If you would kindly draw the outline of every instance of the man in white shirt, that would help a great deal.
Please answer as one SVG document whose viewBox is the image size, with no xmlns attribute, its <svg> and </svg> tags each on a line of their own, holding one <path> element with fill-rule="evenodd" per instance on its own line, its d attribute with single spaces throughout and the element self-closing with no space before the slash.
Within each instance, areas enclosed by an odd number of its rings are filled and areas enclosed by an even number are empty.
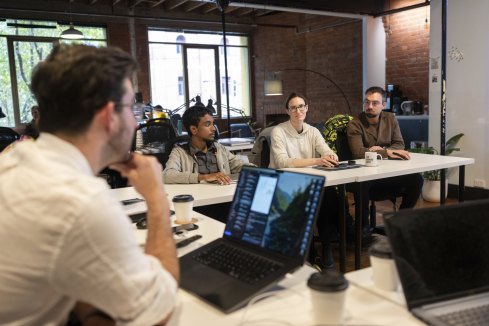
<svg viewBox="0 0 489 326">
<path fill-rule="evenodd" d="M 130 79 L 135 71 L 136 64 L 129 54 L 114 48 L 96 48 L 79 45 L 63 45 L 55 47 L 46 60 L 40 63 L 33 72 L 31 88 L 38 102 L 40 113 L 39 127 L 41 134 L 36 142 L 22 142 L 10 152 L 0 156 L 0 308 L 0 325 L 63 325 L 73 307 L 83 323 L 116 323 L 122 325 L 151 325 L 164 323 L 173 309 L 179 277 L 178 261 L 169 218 L 169 207 L 161 177 L 161 167 L 155 158 L 129 154 L 136 125 L 133 113 L 134 93 Z M 147 205 L 148 234 L 144 253 L 138 246 L 130 222 L 118 201 L 110 195 L 106 182 L 94 176 L 108 164 L 122 173 L 144 198 Z"/>
</svg>

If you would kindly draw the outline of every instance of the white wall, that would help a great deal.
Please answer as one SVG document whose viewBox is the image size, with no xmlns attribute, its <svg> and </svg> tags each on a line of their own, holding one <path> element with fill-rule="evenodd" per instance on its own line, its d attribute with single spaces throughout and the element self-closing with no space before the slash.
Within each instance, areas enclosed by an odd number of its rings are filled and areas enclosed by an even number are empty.
<svg viewBox="0 0 489 326">
<path fill-rule="evenodd" d="M 363 90 L 362 97 L 365 90 L 372 86 L 379 86 L 385 88 L 386 62 L 386 38 L 382 18 L 363 17 Z"/>
<path fill-rule="evenodd" d="M 489 151 L 486 144 L 489 140 L 488 122 L 489 118 L 489 22 L 487 18 L 489 11 L 489 0 L 449 0 L 447 8 L 448 23 L 447 30 L 447 64 L 446 81 L 447 102 L 446 139 L 460 132 L 465 134 L 459 144 L 462 150 L 451 155 L 475 158 L 475 165 L 467 166 L 465 184 L 474 187 L 474 179 L 483 179 L 489 187 Z M 438 149 L 440 144 L 440 126 L 441 82 L 440 78 L 441 58 L 441 6 L 442 0 L 431 0 L 430 61 L 439 59 L 439 68 L 434 70 L 430 64 L 429 135 L 429 144 Z M 463 53 L 463 59 L 459 61 L 455 57 L 450 58 L 450 54 Z M 457 184 L 459 176 L 455 173 L 450 179 L 450 183 Z M 434 74 L 439 78 L 436 84 L 432 79 Z"/>
</svg>

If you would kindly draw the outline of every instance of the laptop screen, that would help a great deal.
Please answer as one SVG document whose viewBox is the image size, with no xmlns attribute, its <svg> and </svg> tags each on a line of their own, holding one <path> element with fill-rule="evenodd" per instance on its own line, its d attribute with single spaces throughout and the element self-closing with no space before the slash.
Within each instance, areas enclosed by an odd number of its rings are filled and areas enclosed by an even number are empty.
<svg viewBox="0 0 489 326">
<path fill-rule="evenodd" d="M 310 238 L 313 231 L 315 216 L 319 208 L 325 180 L 324 176 L 318 176 L 292 172 L 267 169 L 244 167 L 240 175 L 224 233 L 224 237 L 230 237 L 268 250 L 277 253 L 291 257 L 297 257 L 304 256 L 307 251 Z"/>
<path fill-rule="evenodd" d="M 489 286 L 489 201 L 485 200 L 427 209 L 406 210 L 384 216 L 387 230 L 405 296 L 409 309 L 425 304 L 485 291 Z"/>
</svg>

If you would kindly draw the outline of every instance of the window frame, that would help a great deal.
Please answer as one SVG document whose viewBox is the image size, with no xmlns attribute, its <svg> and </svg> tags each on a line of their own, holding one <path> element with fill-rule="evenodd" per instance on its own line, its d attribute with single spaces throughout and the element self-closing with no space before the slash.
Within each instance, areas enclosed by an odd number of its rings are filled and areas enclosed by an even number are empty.
<svg viewBox="0 0 489 326">
<path fill-rule="evenodd" d="M 246 37 L 246 45 L 230 45 L 228 40 L 227 46 L 228 50 L 228 57 L 230 48 L 246 49 L 247 54 L 246 58 L 247 64 L 247 86 L 246 90 L 248 94 L 247 102 L 247 106 L 242 106 L 241 110 L 244 112 L 240 115 L 232 115 L 229 117 L 225 117 L 222 115 L 223 111 L 220 104 L 216 109 L 216 117 L 220 119 L 233 119 L 252 118 L 253 112 L 253 88 L 251 58 L 251 53 L 250 36 L 246 34 L 238 34 L 230 34 L 226 35 L 227 40 L 230 35 L 235 36 Z M 201 34 L 211 34 L 221 36 L 221 41 L 217 43 L 181 43 L 170 40 L 166 40 L 150 41 L 151 37 L 148 37 L 148 44 L 149 52 L 151 52 L 151 45 L 181 45 L 183 51 L 184 46 L 202 48 L 205 46 L 217 46 L 219 55 L 217 60 L 221 60 L 221 52 L 223 48 L 222 38 L 222 34 L 213 31 L 197 30 L 186 30 L 183 32 L 181 30 L 155 27 L 148 27 L 148 34 L 152 32 L 169 32 L 173 33 L 177 32 L 192 34 L 190 33 Z M 216 89 L 220 89 L 217 93 L 216 103 L 221 103 L 223 89 L 221 91 L 220 73 L 216 78 Z M 186 103 L 188 103 L 188 76 L 184 76 L 184 81 L 185 87 L 184 91 Z M 183 74 L 187 74 L 185 62 L 182 57 Z M 232 87 L 228 81 L 229 93 L 230 97 L 234 89 L 230 88 Z M 151 75 L 151 57 L 149 61 L 150 77 Z M 220 71 L 220 62 L 219 61 L 216 66 Z M 153 88 L 151 88 L 150 93 L 153 93 Z M 188 38 L 186 38 L 184 42 L 188 42 Z M 230 112 L 236 112 L 238 111 L 232 110 Z M 244 109 L 248 109 L 246 113 Z M 152 79 L 149 84 L 152 84 Z M 182 56 L 185 52 L 184 50 Z"/>
<path fill-rule="evenodd" d="M 15 56 L 14 42 L 37 42 L 52 43 L 53 47 L 59 44 L 59 38 L 50 37 L 22 36 L 6 36 L 8 54 L 10 77 L 11 88 L 12 104 L 14 112 L 14 123 L 16 128 L 24 126 L 28 123 L 21 122 L 20 116 L 21 114 L 20 109 L 19 89 L 17 79 L 16 63 L 17 63 Z"/>
</svg>

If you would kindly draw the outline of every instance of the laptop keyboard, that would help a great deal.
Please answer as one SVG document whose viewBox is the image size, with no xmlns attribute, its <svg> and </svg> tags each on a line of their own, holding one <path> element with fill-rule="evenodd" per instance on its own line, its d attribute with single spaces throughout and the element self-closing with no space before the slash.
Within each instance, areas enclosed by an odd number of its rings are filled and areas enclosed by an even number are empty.
<svg viewBox="0 0 489 326">
<path fill-rule="evenodd" d="M 489 325 L 489 304 L 467 309 L 458 311 L 439 316 L 441 319 L 450 325 L 463 326 Z"/>
<path fill-rule="evenodd" d="M 282 265 L 280 264 L 242 250 L 238 248 L 223 244 L 219 244 L 208 249 L 192 257 L 197 261 L 222 272 L 232 277 L 247 283 L 253 284 L 266 277 L 281 267 Z"/>
</svg>

